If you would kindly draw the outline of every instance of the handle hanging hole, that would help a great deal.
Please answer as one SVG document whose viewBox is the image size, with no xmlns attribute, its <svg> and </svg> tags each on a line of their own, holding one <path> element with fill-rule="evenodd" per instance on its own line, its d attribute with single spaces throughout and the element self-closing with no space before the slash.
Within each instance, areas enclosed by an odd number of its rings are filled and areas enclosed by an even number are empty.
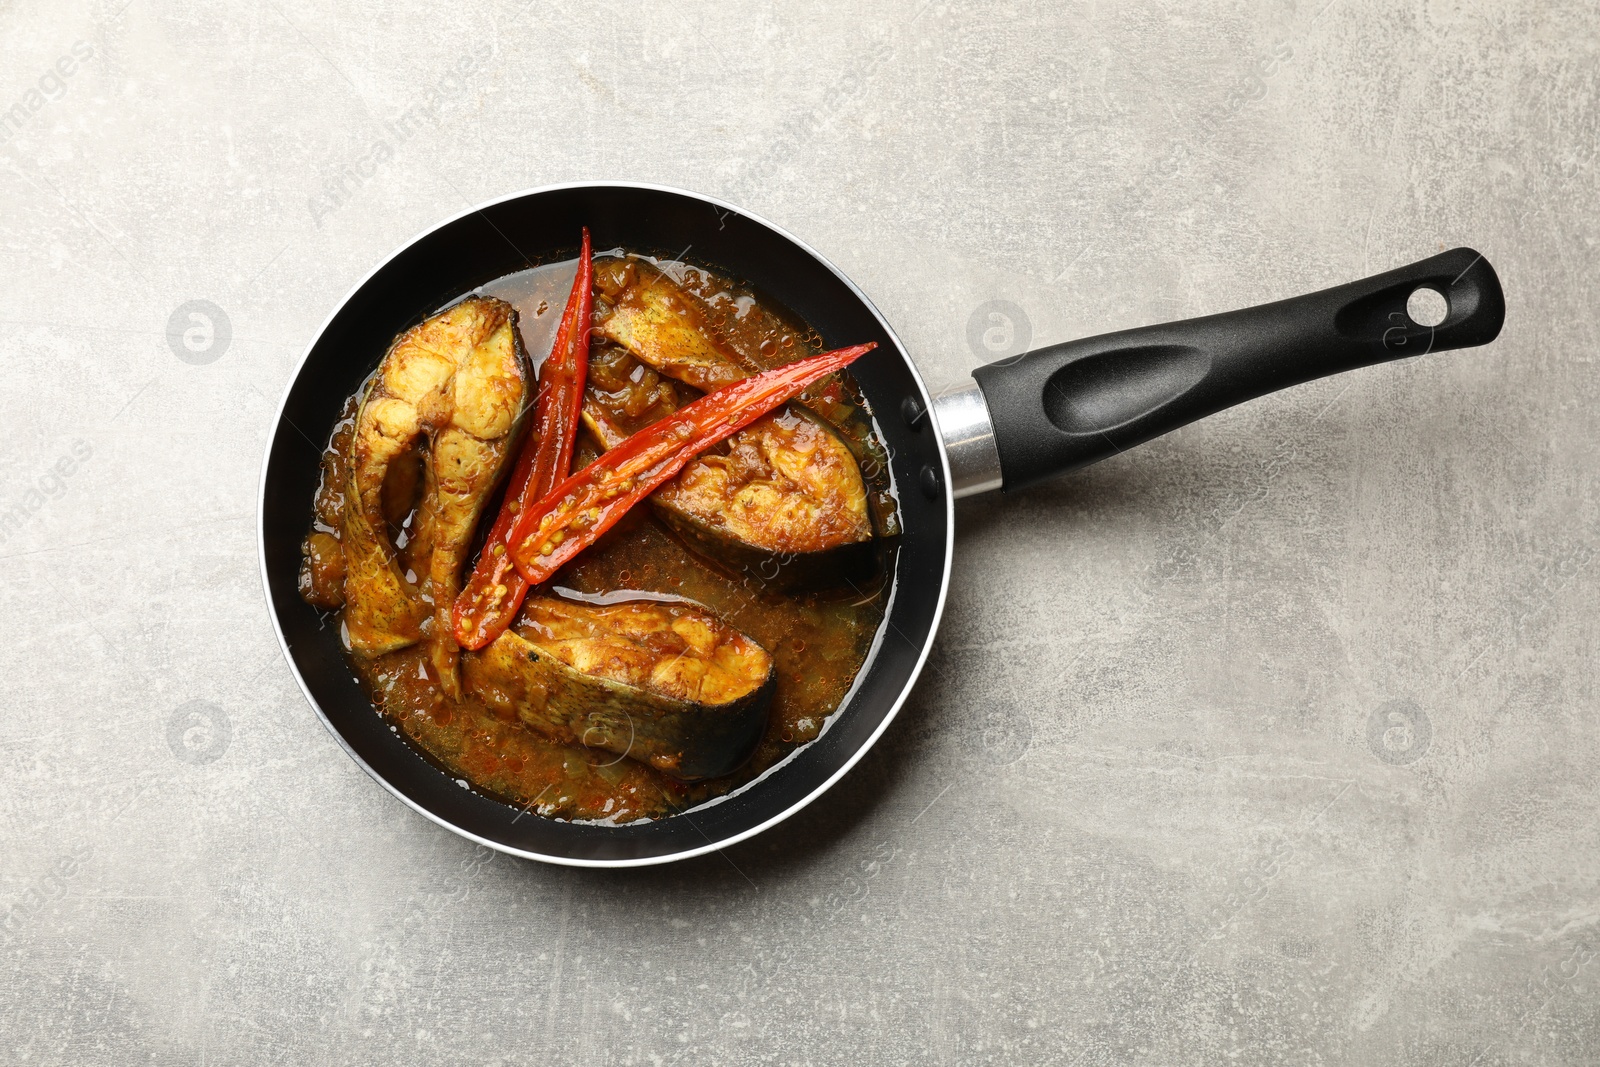
<svg viewBox="0 0 1600 1067">
<path fill-rule="evenodd" d="M 1449 312 L 1449 303 L 1445 296 L 1437 290 L 1429 287 L 1420 287 L 1412 292 L 1406 303 L 1406 311 L 1411 320 L 1421 326 L 1428 327 L 1436 327 L 1444 321 Z"/>
</svg>

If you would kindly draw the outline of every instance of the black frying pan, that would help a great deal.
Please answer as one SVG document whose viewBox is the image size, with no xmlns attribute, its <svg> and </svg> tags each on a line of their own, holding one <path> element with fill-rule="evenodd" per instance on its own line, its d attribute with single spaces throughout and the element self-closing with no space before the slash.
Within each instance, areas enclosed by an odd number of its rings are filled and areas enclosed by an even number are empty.
<svg viewBox="0 0 1600 1067">
<path fill-rule="evenodd" d="M 326 726 L 366 772 L 421 814 L 470 839 L 524 857 L 574 865 L 623 866 L 685 858 L 747 838 L 796 812 L 842 776 L 887 728 L 919 674 L 942 613 L 952 553 L 954 498 L 991 489 L 1012 490 L 1107 457 L 1215 411 L 1291 385 L 1388 360 L 1488 343 L 1501 328 L 1505 309 L 1498 278 L 1484 258 L 1463 247 L 1363 281 L 1255 308 L 1056 345 L 979 369 L 968 386 L 931 398 L 892 328 L 849 280 L 800 240 L 745 212 L 707 197 L 642 184 L 554 186 L 509 197 L 462 214 L 410 242 L 357 285 L 330 317 L 301 360 L 287 391 L 264 458 L 259 523 L 263 578 L 275 626 L 295 676 Z M 748 284 L 816 329 L 830 348 L 876 340 L 879 349 L 851 367 L 888 449 L 904 527 L 886 614 L 874 650 L 839 711 L 819 737 L 749 785 L 709 804 L 663 820 L 604 826 L 546 820 L 468 790 L 427 762 L 375 712 L 344 659 L 337 634 L 296 593 L 301 541 L 309 527 L 321 449 L 345 399 L 377 364 L 392 338 L 453 298 L 506 274 L 574 254 L 577 234 L 587 224 L 597 248 L 622 247 L 698 261 Z M 1432 327 L 1411 319 L 1407 301 L 1421 288 L 1443 294 L 1449 311 Z"/>
</svg>

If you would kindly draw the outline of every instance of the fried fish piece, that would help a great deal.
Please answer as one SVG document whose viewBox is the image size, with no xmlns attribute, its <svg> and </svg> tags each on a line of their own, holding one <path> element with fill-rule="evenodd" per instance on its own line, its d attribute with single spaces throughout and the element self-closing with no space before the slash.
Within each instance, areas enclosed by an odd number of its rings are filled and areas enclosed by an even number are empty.
<svg viewBox="0 0 1600 1067">
<path fill-rule="evenodd" d="M 853 455 L 827 424 L 803 406 L 789 405 L 761 418 L 728 440 L 726 451 L 703 453 L 650 497 L 656 512 L 696 550 L 763 587 L 778 590 L 859 576 L 870 570 L 873 532 L 863 481 Z M 613 447 L 627 436 L 602 407 L 585 403 L 584 423 L 605 447 Z"/>
<path fill-rule="evenodd" d="M 659 513 L 702 553 L 777 589 L 845 576 L 870 567 L 873 532 L 865 484 L 855 457 L 834 429 L 803 404 L 791 403 L 732 436 L 724 450 L 700 456 L 651 498 Z M 700 302 L 657 269 L 639 260 L 610 258 L 596 262 L 598 332 L 611 343 L 593 352 L 583 415 L 585 425 L 607 450 L 636 430 L 675 409 L 681 401 L 668 378 L 708 392 L 756 372 L 708 324 Z"/>
<path fill-rule="evenodd" d="M 764 730 L 775 685 L 774 660 L 768 651 L 703 608 L 689 602 L 646 600 L 591 604 L 550 597 L 529 597 L 514 625 L 483 650 L 463 655 L 465 687 L 496 711 L 513 712 L 526 724 L 558 742 L 580 744 L 636 759 L 686 782 L 731 773 L 747 759 Z"/>
<path fill-rule="evenodd" d="M 719 339 L 707 323 L 702 304 L 655 267 L 634 258 L 606 258 L 595 261 L 595 282 L 602 298 L 596 303 L 598 333 L 656 370 L 704 392 L 714 391 L 762 370 Z"/>
<path fill-rule="evenodd" d="M 352 650 L 364 655 L 384 654 L 428 638 L 431 663 L 447 693 L 459 697 L 458 651 L 448 619 L 478 518 L 509 457 L 514 429 L 527 400 L 530 376 L 518 333 L 516 309 L 497 299 L 472 297 L 410 329 L 395 341 L 367 386 L 350 440 L 341 539 L 345 560 L 345 625 Z M 425 441 L 426 453 L 417 532 L 425 574 L 403 573 L 387 532 L 383 490 L 391 468 Z"/>
</svg>

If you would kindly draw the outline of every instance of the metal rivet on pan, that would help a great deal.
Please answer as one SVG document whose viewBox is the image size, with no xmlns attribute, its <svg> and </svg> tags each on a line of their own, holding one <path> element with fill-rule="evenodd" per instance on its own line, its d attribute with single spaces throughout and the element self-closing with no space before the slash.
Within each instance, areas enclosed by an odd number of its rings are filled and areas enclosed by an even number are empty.
<svg viewBox="0 0 1600 1067">
<path fill-rule="evenodd" d="M 919 483 L 924 495 L 931 499 L 938 499 L 941 495 L 940 474 L 937 468 L 931 465 L 924 465 L 921 469 L 919 476 Z"/>
<path fill-rule="evenodd" d="M 908 426 L 919 431 L 925 420 L 926 411 L 916 396 L 908 396 L 902 401 L 901 412 Z"/>
</svg>

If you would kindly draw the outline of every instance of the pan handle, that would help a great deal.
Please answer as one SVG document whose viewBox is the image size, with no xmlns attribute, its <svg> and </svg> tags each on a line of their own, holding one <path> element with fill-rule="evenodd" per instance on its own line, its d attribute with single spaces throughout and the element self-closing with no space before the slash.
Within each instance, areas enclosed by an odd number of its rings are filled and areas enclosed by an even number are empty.
<svg viewBox="0 0 1600 1067">
<path fill-rule="evenodd" d="M 1504 298 L 1496 272 L 1478 252 L 1458 248 L 1401 268 L 1321 292 L 1241 310 L 1057 344 L 979 368 L 974 374 L 990 419 L 1004 489 L 1010 491 L 1098 461 L 1217 411 L 1296 384 L 1377 363 L 1485 344 L 1497 337 L 1504 319 Z M 1442 296 L 1448 308 L 1437 325 L 1421 325 L 1406 310 L 1414 293 L 1429 289 Z"/>
</svg>

